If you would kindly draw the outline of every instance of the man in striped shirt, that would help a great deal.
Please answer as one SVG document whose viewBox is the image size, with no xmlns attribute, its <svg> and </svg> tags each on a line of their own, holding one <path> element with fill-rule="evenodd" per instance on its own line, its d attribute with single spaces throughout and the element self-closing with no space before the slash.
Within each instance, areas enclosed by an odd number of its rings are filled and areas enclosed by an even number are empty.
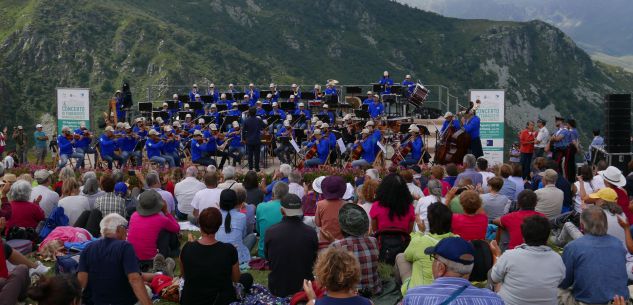
<svg viewBox="0 0 633 305">
<path fill-rule="evenodd" d="M 468 279 L 474 264 L 474 249 L 471 244 L 459 237 L 450 237 L 441 240 L 435 247 L 429 247 L 424 252 L 433 258 L 432 272 L 435 279 L 433 284 L 426 286 L 419 286 L 408 290 L 403 301 L 403 305 L 435 305 L 442 304 L 463 305 L 470 304 L 493 305 L 503 305 L 504 303 L 502 299 L 492 291 L 485 289 L 480 289 L 472 286 Z"/>
</svg>

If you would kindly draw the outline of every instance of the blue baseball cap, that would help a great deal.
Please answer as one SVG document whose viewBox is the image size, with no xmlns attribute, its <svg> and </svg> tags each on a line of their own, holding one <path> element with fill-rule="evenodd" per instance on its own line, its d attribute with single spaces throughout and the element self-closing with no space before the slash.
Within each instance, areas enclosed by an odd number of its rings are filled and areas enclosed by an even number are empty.
<svg viewBox="0 0 633 305">
<path fill-rule="evenodd" d="M 424 253 L 428 255 L 438 255 L 448 260 L 466 265 L 474 264 L 474 249 L 472 245 L 467 241 L 459 237 L 450 237 L 442 239 L 437 245 L 433 247 L 429 247 L 425 249 Z"/>
<path fill-rule="evenodd" d="M 127 186 L 124 182 L 119 182 L 115 184 L 115 189 L 114 187 L 115 194 L 123 194 L 123 195 L 127 194 L 128 187 Z"/>
</svg>

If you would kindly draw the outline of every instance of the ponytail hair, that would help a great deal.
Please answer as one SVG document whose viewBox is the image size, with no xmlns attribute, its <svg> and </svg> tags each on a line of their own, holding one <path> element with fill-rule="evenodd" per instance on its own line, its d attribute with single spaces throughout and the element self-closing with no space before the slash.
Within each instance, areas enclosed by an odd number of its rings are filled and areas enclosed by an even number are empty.
<svg viewBox="0 0 633 305">
<path fill-rule="evenodd" d="M 220 209 L 227 212 L 224 223 L 225 229 L 225 233 L 231 233 L 231 216 L 230 212 L 234 209 L 237 204 L 237 195 L 235 191 L 231 189 L 226 189 L 221 192 L 220 197 L 220 201 L 219 203 Z"/>
</svg>

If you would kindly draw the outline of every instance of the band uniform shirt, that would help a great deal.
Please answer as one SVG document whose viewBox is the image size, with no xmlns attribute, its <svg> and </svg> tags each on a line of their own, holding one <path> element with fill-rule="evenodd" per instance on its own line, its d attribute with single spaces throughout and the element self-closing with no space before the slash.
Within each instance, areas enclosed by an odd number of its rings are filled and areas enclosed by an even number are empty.
<svg viewBox="0 0 633 305">
<path fill-rule="evenodd" d="M 454 119 L 453 121 L 452 119 L 452 126 L 455 128 L 453 129 L 459 130 L 461 127 L 459 121 Z M 446 120 L 443 123 L 441 130 L 441 134 L 442 133 L 448 128 L 449 124 L 450 121 Z"/>
<path fill-rule="evenodd" d="M 379 103 L 374 102 L 370 104 L 369 104 L 368 108 L 370 116 L 373 118 L 377 117 L 383 114 L 384 110 L 384 106 L 382 103 L 378 102 Z"/>
<path fill-rule="evenodd" d="M 59 136 L 58 137 L 58 144 L 60 155 L 71 155 L 73 152 L 73 146 L 72 142 L 68 140 L 65 136 L 61 135 Z"/>
<path fill-rule="evenodd" d="M 470 135 L 471 141 L 475 139 L 480 137 L 480 119 L 479 117 L 475 115 L 467 122 L 464 126 L 465 131 Z"/>
</svg>

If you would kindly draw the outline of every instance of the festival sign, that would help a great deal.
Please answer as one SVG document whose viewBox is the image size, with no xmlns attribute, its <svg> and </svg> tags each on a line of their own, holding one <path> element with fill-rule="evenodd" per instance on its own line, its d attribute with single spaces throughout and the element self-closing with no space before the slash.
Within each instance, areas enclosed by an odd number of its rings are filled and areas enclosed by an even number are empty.
<svg viewBox="0 0 633 305">
<path fill-rule="evenodd" d="M 90 128 L 89 89 L 77 88 L 57 88 L 57 108 L 58 134 L 61 134 L 61 130 L 63 126 L 67 126 L 73 130 L 77 129 L 83 121 L 85 124 L 86 128 Z"/>
<path fill-rule="evenodd" d="M 490 163 L 491 165 L 504 163 L 504 140 L 505 90 L 483 89 L 470 89 L 470 101 L 474 102 L 478 100 L 482 101 L 476 113 L 480 120 L 480 138 L 482 145 L 484 156 Z"/>
</svg>

